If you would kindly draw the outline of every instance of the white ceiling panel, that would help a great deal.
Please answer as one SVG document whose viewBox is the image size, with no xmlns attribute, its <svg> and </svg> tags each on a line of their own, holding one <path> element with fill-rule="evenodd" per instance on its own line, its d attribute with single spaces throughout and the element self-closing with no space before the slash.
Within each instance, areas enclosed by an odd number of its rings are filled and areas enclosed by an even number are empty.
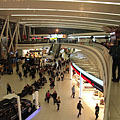
<svg viewBox="0 0 120 120">
<path fill-rule="evenodd" d="M 91 0 L 93 1 L 87 0 L 0 0 L 0 17 L 4 17 L 5 19 L 8 15 L 10 18 L 10 20 L 19 21 L 22 25 L 24 20 L 24 24 L 30 25 L 31 26 L 42 27 L 53 25 L 52 27 L 59 27 L 61 26 L 66 27 L 73 28 L 73 26 L 78 29 L 79 27 L 77 26 L 84 26 L 84 28 L 88 29 L 88 26 L 97 30 L 102 30 L 102 26 L 106 26 L 104 25 L 111 26 L 119 26 L 120 24 L 120 1 L 118 0 Z"/>
</svg>

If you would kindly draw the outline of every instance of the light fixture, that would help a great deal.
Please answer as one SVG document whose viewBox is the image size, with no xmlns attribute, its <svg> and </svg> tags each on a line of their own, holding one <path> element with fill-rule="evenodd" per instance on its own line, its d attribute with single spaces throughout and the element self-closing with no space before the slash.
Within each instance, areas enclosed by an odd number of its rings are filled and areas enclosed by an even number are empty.
<svg viewBox="0 0 120 120">
<path fill-rule="evenodd" d="M 57 34 L 59 31 L 59 29 L 56 29 Z"/>
</svg>

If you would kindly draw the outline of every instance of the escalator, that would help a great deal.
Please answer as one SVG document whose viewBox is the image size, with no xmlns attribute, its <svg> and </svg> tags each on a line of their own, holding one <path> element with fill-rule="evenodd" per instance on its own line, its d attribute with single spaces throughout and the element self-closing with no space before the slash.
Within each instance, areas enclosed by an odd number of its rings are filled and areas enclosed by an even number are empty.
<svg viewBox="0 0 120 120">
<path fill-rule="evenodd" d="M 58 58 L 59 57 L 59 53 L 61 48 L 61 44 L 52 44 L 49 51 L 49 55 L 53 55 L 55 57 L 53 58 Z"/>
<path fill-rule="evenodd" d="M 49 50 L 48 55 L 50 55 L 53 47 L 53 44 L 52 44 Z"/>
<path fill-rule="evenodd" d="M 57 58 L 59 57 L 60 50 L 61 48 L 61 44 L 58 44 L 58 49 L 56 49 L 56 52 L 54 57 Z"/>
</svg>

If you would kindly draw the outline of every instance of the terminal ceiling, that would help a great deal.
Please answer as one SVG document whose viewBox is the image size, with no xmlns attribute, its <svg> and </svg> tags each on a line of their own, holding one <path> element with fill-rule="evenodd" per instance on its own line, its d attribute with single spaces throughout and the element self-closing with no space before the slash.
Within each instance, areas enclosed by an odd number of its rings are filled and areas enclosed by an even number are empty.
<svg viewBox="0 0 120 120">
<path fill-rule="evenodd" d="M 5 19 L 8 15 L 11 21 L 18 22 L 21 24 L 25 24 L 27 26 L 33 27 L 38 27 L 56 28 L 60 28 L 77 29 L 84 30 L 103 31 L 110 32 L 111 28 L 114 32 L 114 29 L 119 28 L 120 22 L 120 1 L 118 0 L 91 0 L 93 1 L 87 0 L 0 0 L 0 17 Z M 108 27 L 105 26 L 110 26 Z"/>
</svg>

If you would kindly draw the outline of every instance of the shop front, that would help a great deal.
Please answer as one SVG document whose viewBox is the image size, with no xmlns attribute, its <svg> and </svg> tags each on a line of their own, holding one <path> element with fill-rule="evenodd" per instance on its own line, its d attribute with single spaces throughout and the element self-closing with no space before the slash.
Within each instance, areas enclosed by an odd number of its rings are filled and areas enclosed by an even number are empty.
<svg viewBox="0 0 120 120">
<path fill-rule="evenodd" d="M 76 64 L 72 63 L 71 64 L 71 75 L 72 85 L 75 85 L 76 91 L 77 92 L 79 92 L 79 98 L 84 100 L 92 110 L 93 112 L 95 111 L 95 107 L 98 102 L 100 109 L 99 116 L 100 120 L 104 119 L 103 118 L 104 110 L 104 100 L 102 80 L 99 79 L 89 74 L 77 66 Z"/>
</svg>

